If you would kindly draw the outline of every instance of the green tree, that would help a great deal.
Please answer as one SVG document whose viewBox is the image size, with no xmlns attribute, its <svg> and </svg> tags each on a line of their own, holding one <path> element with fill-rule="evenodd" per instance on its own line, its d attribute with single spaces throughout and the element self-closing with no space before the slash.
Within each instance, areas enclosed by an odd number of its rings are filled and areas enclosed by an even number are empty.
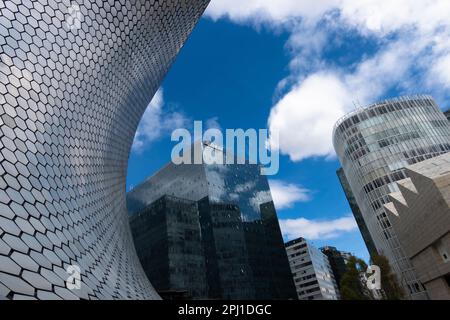
<svg viewBox="0 0 450 320">
<path fill-rule="evenodd" d="M 369 291 L 365 286 L 362 280 L 362 275 L 367 269 L 367 264 L 362 260 L 353 256 L 349 260 L 347 264 L 347 272 L 343 276 L 341 280 L 341 296 L 343 300 L 368 300 L 373 299 Z"/>
<path fill-rule="evenodd" d="M 381 285 L 383 293 L 384 300 L 399 300 L 404 299 L 405 295 L 403 290 L 396 276 L 393 272 L 390 265 L 388 260 L 385 256 L 381 255 L 372 255 L 372 264 L 376 265 L 380 268 L 381 274 Z"/>
</svg>

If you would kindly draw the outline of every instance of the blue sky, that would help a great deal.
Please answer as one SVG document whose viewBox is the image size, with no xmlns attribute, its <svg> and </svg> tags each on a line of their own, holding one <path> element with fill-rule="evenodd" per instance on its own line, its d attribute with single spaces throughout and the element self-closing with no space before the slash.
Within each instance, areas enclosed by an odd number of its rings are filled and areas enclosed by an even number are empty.
<svg viewBox="0 0 450 320">
<path fill-rule="evenodd" d="M 185 46 L 141 122 L 129 163 L 128 188 L 136 185 L 170 160 L 170 154 L 174 143 L 170 141 L 171 131 L 176 128 L 191 128 L 194 120 L 202 120 L 210 125 L 222 128 L 266 128 L 280 133 L 279 148 L 282 154 L 279 175 L 270 178 L 273 195 L 286 239 L 301 236 L 309 238 L 317 245 L 334 245 L 368 260 L 368 255 L 335 173 L 339 166 L 331 142 L 332 127 L 337 119 L 353 108 L 354 103 L 366 104 L 397 95 L 416 93 L 433 94 L 443 108 L 447 106 L 450 84 L 450 45 L 448 39 L 450 24 L 442 10 L 449 9 L 448 1 L 435 0 L 433 9 L 404 0 L 389 1 L 395 3 L 379 6 L 377 1 L 326 0 L 321 2 L 290 0 L 249 0 L 244 2 L 235 0 L 212 0 L 211 6 Z M 407 7 L 410 16 L 393 14 L 398 6 Z"/>
</svg>

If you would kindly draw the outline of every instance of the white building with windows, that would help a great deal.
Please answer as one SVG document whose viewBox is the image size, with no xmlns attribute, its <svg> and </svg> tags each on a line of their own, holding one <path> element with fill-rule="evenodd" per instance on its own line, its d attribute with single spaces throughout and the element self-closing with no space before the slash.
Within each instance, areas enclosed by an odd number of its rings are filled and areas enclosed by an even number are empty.
<svg viewBox="0 0 450 320">
<path fill-rule="evenodd" d="M 407 178 L 407 167 L 450 152 L 450 123 L 432 97 L 419 95 L 392 99 L 353 111 L 337 122 L 334 130 L 333 139 L 335 149 L 342 166 L 346 180 L 361 212 L 359 224 L 365 239 L 372 238 L 377 253 L 387 257 L 392 268 L 409 298 L 419 300 L 428 299 L 428 295 L 419 276 L 417 275 L 404 247 L 392 225 L 392 216 L 388 216 L 385 205 L 391 202 L 389 195 L 401 191 L 396 183 Z"/>
<path fill-rule="evenodd" d="M 285 244 L 290 266 L 293 276 L 299 300 L 339 300 L 340 296 L 328 258 L 318 249 L 309 243 L 303 238 L 298 238 Z"/>
</svg>

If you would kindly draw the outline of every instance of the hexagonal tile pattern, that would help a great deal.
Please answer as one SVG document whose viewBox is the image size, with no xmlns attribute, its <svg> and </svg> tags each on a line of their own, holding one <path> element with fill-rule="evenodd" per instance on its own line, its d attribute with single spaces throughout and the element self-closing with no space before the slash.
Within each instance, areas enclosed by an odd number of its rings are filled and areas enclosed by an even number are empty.
<svg viewBox="0 0 450 320">
<path fill-rule="evenodd" d="M 185 41 L 208 4 L 209 0 L 0 0 L 0 298 L 15 299 L 150 299 L 158 297 L 145 276 L 136 255 L 129 228 L 125 202 L 125 184 L 128 156 L 139 120 Z M 69 266 L 79 266 L 81 273 L 81 286 L 79 290 L 69 290 Z"/>
</svg>

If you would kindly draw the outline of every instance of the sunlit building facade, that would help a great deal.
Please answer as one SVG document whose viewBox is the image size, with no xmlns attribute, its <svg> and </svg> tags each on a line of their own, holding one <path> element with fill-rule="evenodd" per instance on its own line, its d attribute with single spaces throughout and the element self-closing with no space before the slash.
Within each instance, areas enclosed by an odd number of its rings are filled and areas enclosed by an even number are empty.
<svg viewBox="0 0 450 320">
<path fill-rule="evenodd" d="M 450 151 L 450 124 L 433 99 L 428 96 L 412 96 L 389 100 L 375 104 L 363 109 L 359 109 L 347 115 L 336 124 L 333 137 L 335 149 L 338 155 L 346 177 L 360 209 L 366 226 L 374 243 L 378 253 L 386 255 L 404 288 L 406 293 L 415 299 L 426 299 L 427 295 L 401 245 L 398 240 L 389 218 L 386 214 L 383 205 L 389 202 L 388 194 L 398 191 L 396 182 L 406 178 L 406 172 L 405 167 L 440 155 Z"/>
<path fill-rule="evenodd" d="M 441 156 L 407 167 L 407 171 L 409 178 L 398 182 L 400 191 L 390 194 L 391 203 L 386 204 L 385 208 L 401 243 L 407 255 L 410 259 L 421 281 L 426 288 L 431 300 L 450 300 L 450 162 L 450 152 Z"/>
<path fill-rule="evenodd" d="M 285 244 L 287 254 L 298 297 L 301 300 L 340 300 L 340 294 L 330 262 L 327 256 L 320 250 L 303 238 L 300 238 L 290 241 Z"/>
</svg>

